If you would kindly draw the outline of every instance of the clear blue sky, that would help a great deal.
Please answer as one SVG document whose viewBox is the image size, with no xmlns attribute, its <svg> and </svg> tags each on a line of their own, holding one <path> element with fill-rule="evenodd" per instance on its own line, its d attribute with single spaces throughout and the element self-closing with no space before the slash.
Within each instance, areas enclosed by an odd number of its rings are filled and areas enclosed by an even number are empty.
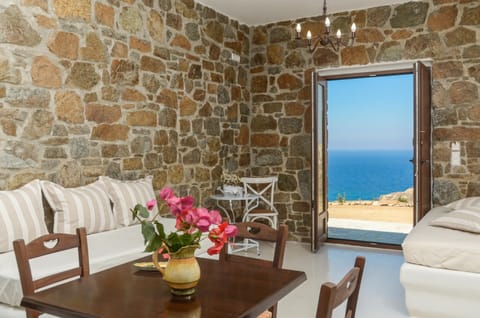
<svg viewBox="0 0 480 318">
<path fill-rule="evenodd" d="M 412 149 L 413 127 L 413 74 L 382 76 L 328 81 L 328 122 L 329 140 L 328 149 L 335 150 L 403 150 Z"/>
</svg>

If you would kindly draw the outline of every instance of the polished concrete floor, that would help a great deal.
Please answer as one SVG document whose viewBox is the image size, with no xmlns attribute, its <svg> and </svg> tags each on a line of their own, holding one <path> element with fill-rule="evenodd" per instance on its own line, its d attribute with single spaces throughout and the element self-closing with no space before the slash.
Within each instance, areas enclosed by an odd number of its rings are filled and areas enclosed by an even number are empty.
<svg viewBox="0 0 480 318">
<path fill-rule="evenodd" d="M 356 318 L 404 318 L 408 316 L 404 301 L 404 291 L 399 280 L 399 273 L 400 267 L 403 262 L 403 257 L 400 251 L 395 251 L 330 244 L 326 244 L 316 253 L 310 253 L 309 245 L 293 242 L 288 242 L 286 252 L 284 266 L 286 268 L 305 271 L 307 275 L 307 281 L 285 297 L 280 301 L 278 311 L 278 318 L 314 318 L 321 284 L 327 281 L 338 282 L 353 265 L 356 255 L 362 255 L 366 257 L 366 267 L 361 287 Z M 260 257 L 271 258 L 272 246 L 262 246 Z M 344 317 L 343 308 L 339 308 L 334 314 L 334 318 Z"/>
</svg>

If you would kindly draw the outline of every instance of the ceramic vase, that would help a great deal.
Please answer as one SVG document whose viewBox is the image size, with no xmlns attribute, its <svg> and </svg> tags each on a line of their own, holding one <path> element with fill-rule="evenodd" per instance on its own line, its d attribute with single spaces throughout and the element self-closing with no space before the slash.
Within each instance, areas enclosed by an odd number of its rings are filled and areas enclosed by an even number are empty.
<svg viewBox="0 0 480 318">
<path fill-rule="evenodd" d="M 200 278 L 200 268 L 196 258 L 194 255 L 196 249 L 200 247 L 199 245 L 189 245 L 181 248 L 177 251 L 169 254 L 170 258 L 164 270 L 158 263 L 158 254 L 153 252 L 153 261 L 158 270 L 162 273 L 163 279 L 170 287 L 172 294 L 176 296 L 192 296 L 195 292 L 195 288 L 197 285 Z"/>
</svg>

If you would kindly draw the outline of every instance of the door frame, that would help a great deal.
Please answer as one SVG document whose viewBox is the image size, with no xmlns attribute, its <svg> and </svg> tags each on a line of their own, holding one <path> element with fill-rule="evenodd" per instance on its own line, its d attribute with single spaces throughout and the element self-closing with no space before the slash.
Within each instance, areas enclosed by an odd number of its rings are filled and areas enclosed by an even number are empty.
<svg viewBox="0 0 480 318">
<path fill-rule="evenodd" d="M 327 111 L 327 81 L 316 73 L 318 72 L 312 72 L 312 77 L 311 81 L 312 85 L 312 131 L 311 142 L 312 156 L 311 154 L 312 161 L 311 170 L 312 174 L 311 205 L 312 209 L 311 216 L 312 220 L 311 237 L 311 252 L 317 252 L 322 243 L 328 239 L 328 199 L 325 193 L 328 183 L 328 177 L 325 171 L 327 171 L 327 159 L 326 152 L 328 140 L 328 136 L 325 127 L 327 127 L 327 116 L 325 115 Z M 318 125 L 319 120 L 318 115 L 320 111 L 322 113 L 321 122 L 321 126 Z M 320 154 L 322 159 L 322 165 L 312 164 L 319 162 Z M 318 148 L 320 138 L 321 140 L 321 149 Z M 321 134 L 317 134 L 319 126 L 321 130 Z M 320 193 L 322 193 L 322 199 L 319 201 Z M 317 107 L 321 102 L 321 108 Z"/>
<path fill-rule="evenodd" d="M 372 76 L 389 75 L 414 74 L 414 111 L 414 138 L 413 142 L 414 152 L 414 192 L 417 185 L 417 180 L 418 164 L 423 159 L 418 157 L 416 149 L 419 144 L 417 139 L 418 131 L 418 108 L 420 107 L 418 90 L 418 79 L 415 74 L 418 70 L 417 65 L 422 64 L 431 70 L 432 62 L 431 58 L 430 59 L 414 60 L 389 63 L 383 63 L 360 66 L 317 69 L 312 72 L 312 135 L 317 131 L 317 122 L 318 123 L 316 106 L 317 82 L 319 78 L 325 82 L 329 80 Z M 311 211 L 312 215 L 311 242 L 311 248 L 312 252 L 316 252 L 320 247 L 322 242 L 328 239 L 328 203 L 324 211 L 318 211 L 318 198 L 314 197 L 318 190 L 315 185 L 319 182 L 315 179 L 318 174 L 316 171 L 317 164 L 314 160 L 317 156 L 313 155 L 318 153 L 318 143 L 314 142 L 316 138 L 312 136 L 312 190 Z M 423 216 L 423 212 L 417 210 L 419 192 L 416 190 L 413 214 L 414 225 Z M 327 237 L 319 236 L 319 229 L 321 224 L 317 223 L 324 218 L 326 219 L 324 231 Z M 328 136 L 327 121 L 327 115 L 324 114 L 322 136 Z M 325 172 L 327 169 L 325 156 L 327 152 L 323 150 L 324 156 L 322 165 Z M 323 196 L 325 201 L 327 194 L 327 184 L 324 183 Z M 431 167 L 431 142 L 429 145 L 429 162 Z M 383 247 L 389 246 L 386 244 L 374 244 Z M 328 93 L 328 88 L 324 94 L 325 100 Z M 431 194 L 428 199 L 431 207 Z M 359 245 L 372 245 L 367 242 Z M 425 98 L 420 97 L 420 99 L 425 102 Z M 430 190 L 432 182 L 430 175 Z M 325 104 L 324 109 L 329 107 Z M 324 217 L 319 217 L 322 213 Z M 430 104 L 430 98 L 427 103 Z M 323 177 L 324 180 L 329 177 Z"/>
</svg>

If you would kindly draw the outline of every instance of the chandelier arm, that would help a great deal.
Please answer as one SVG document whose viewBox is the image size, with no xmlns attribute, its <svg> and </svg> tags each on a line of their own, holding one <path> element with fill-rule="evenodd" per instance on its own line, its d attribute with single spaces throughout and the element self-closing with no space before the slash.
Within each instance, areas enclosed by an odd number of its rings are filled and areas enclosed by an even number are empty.
<svg viewBox="0 0 480 318">
<path fill-rule="evenodd" d="M 354 38 L 352 37 L 342 37 L 340 41 L 339 46 L 342 45 L 345 47 L 349 47 L 349 46 L 353 45 L 354 41 Z"/>
<path fill-rule="evenodd" d="M 319 45 L 320 43 L 322 46 L 326 46 L 330 45 L 333 48 L 335 52 L 337 52 L 339 47 L 335 47 L 335 45 L 331 39 L 330 37 L 320 37 L 320 36 L 315 38 L 313 46 L 311 45 L 309 45 L 309 49 L 310 53 L 313 53 Z"/>
<path fill-rule="evenodd" d="M 309 45 L 309 49 L 310 53 L 313 53 L 316 49 L 318 46 L 320 42 L 320 39 L 316 39 L 316 41 L 314 43 L 313 48 L 312 45 Z"/>
<path fill-rule="evenodd" d="M 340 45 L 337 45 L 337 47 L 335 47 L 334 43 L 329 37 L 329 44 L 331 45 L 335 52 L 337 52 L 340 47 Z"/>
</svg>

